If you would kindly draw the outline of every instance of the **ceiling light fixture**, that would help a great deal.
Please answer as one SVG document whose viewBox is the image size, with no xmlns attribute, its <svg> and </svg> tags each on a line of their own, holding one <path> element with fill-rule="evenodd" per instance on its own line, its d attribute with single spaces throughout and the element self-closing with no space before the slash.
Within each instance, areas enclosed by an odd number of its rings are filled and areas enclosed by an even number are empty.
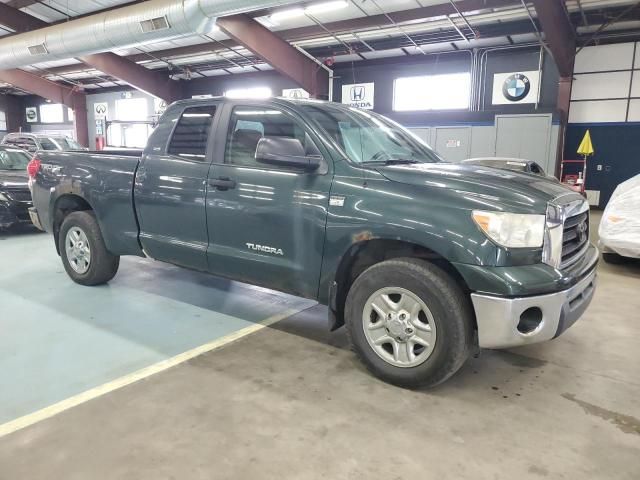
<svg viewBox="0 0 640 480">
<path fill-rule="evenodd" d="M 270 19 L 274 21 L 280 21 L 298 17 L 305 15 L 305 10 L 301 8 L 295 8 L 291 9 L 277 11 L 270 15 Z"/>
<path fill-rule="evenodd" d="M 350 4 L 345 0 L 335 0 L 337 1 L 332 1 L 315 4 L 309 6 L 304 9 L 304 12 L 310 14 L 315 14 L 333 11 L 345 8 Z"/>
</svg>

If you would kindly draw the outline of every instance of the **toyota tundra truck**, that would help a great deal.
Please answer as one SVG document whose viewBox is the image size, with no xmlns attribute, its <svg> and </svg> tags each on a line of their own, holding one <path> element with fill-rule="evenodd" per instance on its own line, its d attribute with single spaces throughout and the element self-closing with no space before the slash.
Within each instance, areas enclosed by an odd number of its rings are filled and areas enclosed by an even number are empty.
<svg viewBox="0 0 640 480">
<path fill-rule="evenodd" d="M 408 130 L 381 115 L 335 103 L 289 99 L 245 100 L 217 98 L 177 101 L 166 110 L 143 152 L 38 152 L 28 166 L 34 207 L 30 211 L 33 222 L 51 234 L 68 275 L 78 284 L 90 286 L 111 281 L 123 255 L 141 256 L 312 299 L 328 306 L 329 328 L 346 327 L 353 350 L 373 374 L 391 383 L 410 388 L 440 384 L 456 372 L 477 348 L 500 349 L 547 341 L 559 336 L 582 315 L 594 295 L 598 251 L 589 241 L 589 206 L 582 196 L 545 177 L 476 165 L 447 163 Z"/>
</svg>

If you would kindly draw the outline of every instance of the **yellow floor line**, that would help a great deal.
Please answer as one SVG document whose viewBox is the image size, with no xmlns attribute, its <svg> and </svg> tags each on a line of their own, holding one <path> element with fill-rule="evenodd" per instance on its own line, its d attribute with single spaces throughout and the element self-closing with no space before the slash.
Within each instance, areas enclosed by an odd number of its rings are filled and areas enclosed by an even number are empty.
<svg viewBox="0 0 640 480">
<path fill-rule="evenodd" d="M 42 409 L 0 425 L 0 438 L 39 422 L 86 402 L 151 376 L 185 362 L 195 357 L 214 350 L 260 330 L 310 307 L 306 306 L 294 309 L 290 309 L 225 336 L 139 370 L 56 403 Z"/>
</svg>

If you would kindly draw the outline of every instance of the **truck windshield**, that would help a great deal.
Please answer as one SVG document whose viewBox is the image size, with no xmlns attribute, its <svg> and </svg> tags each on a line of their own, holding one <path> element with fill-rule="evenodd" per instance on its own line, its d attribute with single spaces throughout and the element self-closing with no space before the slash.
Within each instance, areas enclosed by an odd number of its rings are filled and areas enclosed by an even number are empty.
<svg viewBox="0 0 640 480">
<path fill-rule="evenodd" d="M 30 160 L 30 158 L 27 154 L 20 150 L 14 149 L 0 149 L 0 170 L 25 170 Z"/>
<path fill-rule="evenodd" d="M 442 161 L 434 151 L 427 145 L 403 127 L 379 115 L 354 108 L 344 109 L 327 106 L 304 105 L 303 109 L 314 120 L 336 141 L 343 151 L 352 162 L 360 164 L 424 163 L 432 163 Z"/>
<path fill-rule="evenodd" d="M 60 146 L 60 150 L 64 151 L 71 150 L 81 150 L 85 149 L 81 145 L 71 138 L 67 137 L 52 137 L 51 140 Z"/>
</svg>

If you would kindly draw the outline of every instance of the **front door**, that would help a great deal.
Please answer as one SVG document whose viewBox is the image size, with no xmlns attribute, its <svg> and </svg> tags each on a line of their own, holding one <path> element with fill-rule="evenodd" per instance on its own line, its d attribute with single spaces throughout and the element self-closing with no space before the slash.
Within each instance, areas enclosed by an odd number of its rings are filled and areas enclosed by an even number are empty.
<svg viewBox="0 0 640 480">
<path fill-rule="evenodd" d="M 140 226 L 140 241 L 146 253 L 156 259 L 205 271 L 207 267 L 206 251 L 208 243 L 205 206 L 206 187 L 212 149 L 208 147 L 216 111 L 216 105 L 187 107 L 175 114 L 173 132 L 166 148 L 151 148 L 149 153 L 143 157 L 136 176 L 135 193 L 135 204 Z"/>
<path fill-rule="evenodd" d="M 224 162 L 213 164 L 210 172 L 207 199 L 207 218 L 210 242 L 208 252 L 210 272 L 310 298 L 316 298 L 322 260 L 329 192 L 331 183 L 331 170 L 329 162 L 324 161 L 317 171 L 307 172 L 291 167 L 282 167 L 260 163 L 255 158 L 257 143 L 263 137 L 276 136 L 300 139 L 308 153 L 319 154 L 314 136 L 292 112 L 257 103 L 252 105 L 228 104 L 221 124 L 226 137 L 216 158 L 223 158 Z"/>
</svg>

